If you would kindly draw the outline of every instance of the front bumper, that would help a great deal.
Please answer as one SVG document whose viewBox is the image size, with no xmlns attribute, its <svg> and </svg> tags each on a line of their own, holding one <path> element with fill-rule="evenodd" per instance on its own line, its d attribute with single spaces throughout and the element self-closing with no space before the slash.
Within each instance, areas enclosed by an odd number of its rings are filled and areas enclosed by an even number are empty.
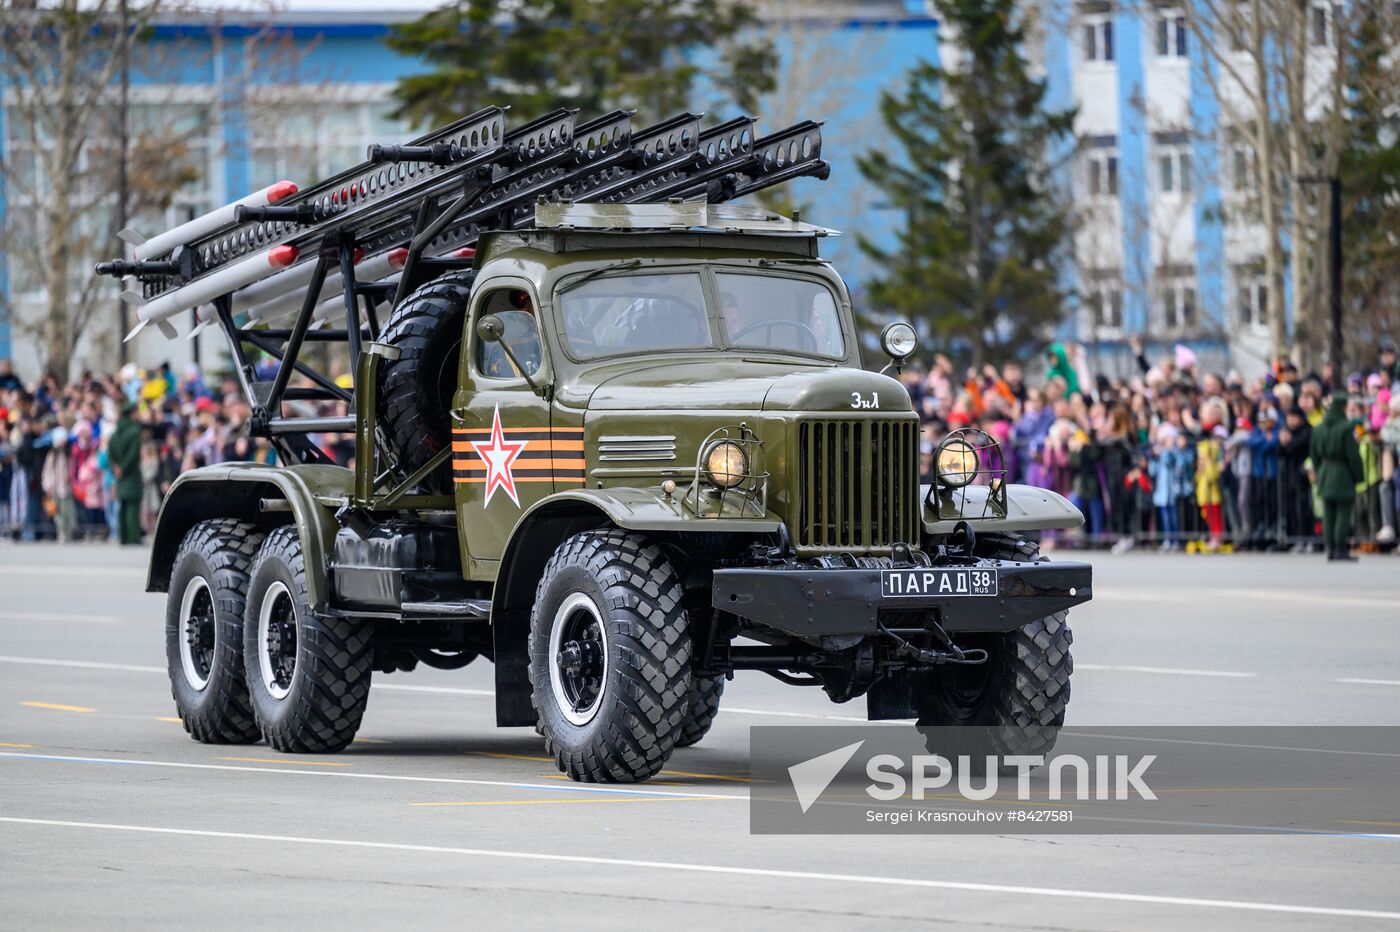
<svg viewBox="0 0 1400 932">
<path fill-rule="evenodd" d="M 1090 564 L 1071 562 L 1023 563 L 981 559 L 956 566 L 996 570 L 999 578 L 996 596 L 924 596 L 892 598 L 882 596 L 882 568 L 819 569 L 800 567 L 735 568 L 714 571 L 713 606 L 762 626 L 805 639 L 872 634 L 878 630 L 882 613 L 937 612 L 937 621 L 946 632 L 1005 632 L 1087 601 L 1092 597 L 1092 570 Z"/>
</svg>

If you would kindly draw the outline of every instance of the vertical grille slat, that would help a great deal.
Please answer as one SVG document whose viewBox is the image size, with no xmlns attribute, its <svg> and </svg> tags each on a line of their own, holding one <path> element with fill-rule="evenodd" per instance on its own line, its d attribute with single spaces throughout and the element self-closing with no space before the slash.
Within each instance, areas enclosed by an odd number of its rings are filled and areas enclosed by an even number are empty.
<svg viewBox="0 0 1400 932">
<path fill-rule="evenodd" d="M 917 424 L 911 420 L 810 419 L 800 422 L 797 433 L 798 445 L 794 478 L 797 484 L 792 521 L 798 546 L 807 549 L 880 550 L 899 542 L 917 543 Z"/>
</svg>

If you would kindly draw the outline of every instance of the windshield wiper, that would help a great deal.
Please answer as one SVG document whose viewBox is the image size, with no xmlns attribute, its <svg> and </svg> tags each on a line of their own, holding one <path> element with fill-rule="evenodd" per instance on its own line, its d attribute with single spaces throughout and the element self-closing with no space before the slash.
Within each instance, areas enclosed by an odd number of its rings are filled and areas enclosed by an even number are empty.
<svg viewBox="0 0 1400 932">
<path fill-rule="evenodd" d="M 632 259 L 624 262 L 595 269 L 589 272 L 570 284 L 570 289 L 578 287 L 606 273 L 628 269 L 635 268 L 641 265 L 641 259 Z"/>
</svg>

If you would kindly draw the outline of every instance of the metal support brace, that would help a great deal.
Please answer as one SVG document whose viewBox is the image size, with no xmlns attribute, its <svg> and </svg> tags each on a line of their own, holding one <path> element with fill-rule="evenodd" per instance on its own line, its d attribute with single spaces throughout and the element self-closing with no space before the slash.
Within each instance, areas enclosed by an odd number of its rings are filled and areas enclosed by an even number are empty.
<svg viewBox="0 0 1400 932">
<path fill-rule="evenodd" d="M 357 415 L 355 455 L 355 481 L 354 504 L 357 508 L 368 510 L 372 505 L 375 487 L 377 402 L 378 371 L 382 360 L 398 360 L 401 351 L 396 347 L 372 341 L 364 347 L 357 364 L 354 392 Z"/>
</svg>

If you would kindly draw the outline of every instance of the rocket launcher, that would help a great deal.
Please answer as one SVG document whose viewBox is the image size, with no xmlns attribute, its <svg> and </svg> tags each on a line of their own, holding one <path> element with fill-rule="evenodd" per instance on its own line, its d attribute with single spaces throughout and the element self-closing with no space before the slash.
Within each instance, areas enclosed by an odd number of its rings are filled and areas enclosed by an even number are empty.
<svg viewBox="0 0 1400 932">
<path fill-rule="evenodd" d="M 631 112 L 619 110 L 582 123 L 571 110 L 559 110 L 518 126 L 507 127 L 505 110 L 491 106 L 402 145 L 371 145 L 364 162 L 304 189 L 282 181 L 147 240 L 125 230 L 132 257 L 98 264 L 96 273 L 126 278 L 122 299 L 136 305 L 137 332 L 153 323 L 169 337 L 177 336 L 172 318 L 199 307 L 197 329 L 217 323 L 229 344 L 240 385 L 253 406 L 256 432 L 271 437 L 289 461 L 315 461 L 319 454 L 306 435 L 316 431 L 353 431 L 354 417 L 300 418 L 282 415 L 282 402 L 291 397 L 353 403 L 349 392 L 299 358 L 305 342 L 342 341 L 348 345 L 353 372 L 364 339 L 378 339 L 380 313 L 444 271 L 471 267 L 470 252 L 483 232 L 532 227 L 537 203 L 662 203 L 678 199 L 720 204 L 800 176 L 827 178 L 830 166 L 821 157 L 821 124 L 808 120 L 760 137 L 755 119 L 744 116 L 706 127 L 698 114 L 682 113 L 648 127 L 633 127 Z M 258 381 L 247 351 L 250 347 L 282 361 L 273 382 Z M 311 384 L 288 385 L 294 374 Z"/>
</svg>

